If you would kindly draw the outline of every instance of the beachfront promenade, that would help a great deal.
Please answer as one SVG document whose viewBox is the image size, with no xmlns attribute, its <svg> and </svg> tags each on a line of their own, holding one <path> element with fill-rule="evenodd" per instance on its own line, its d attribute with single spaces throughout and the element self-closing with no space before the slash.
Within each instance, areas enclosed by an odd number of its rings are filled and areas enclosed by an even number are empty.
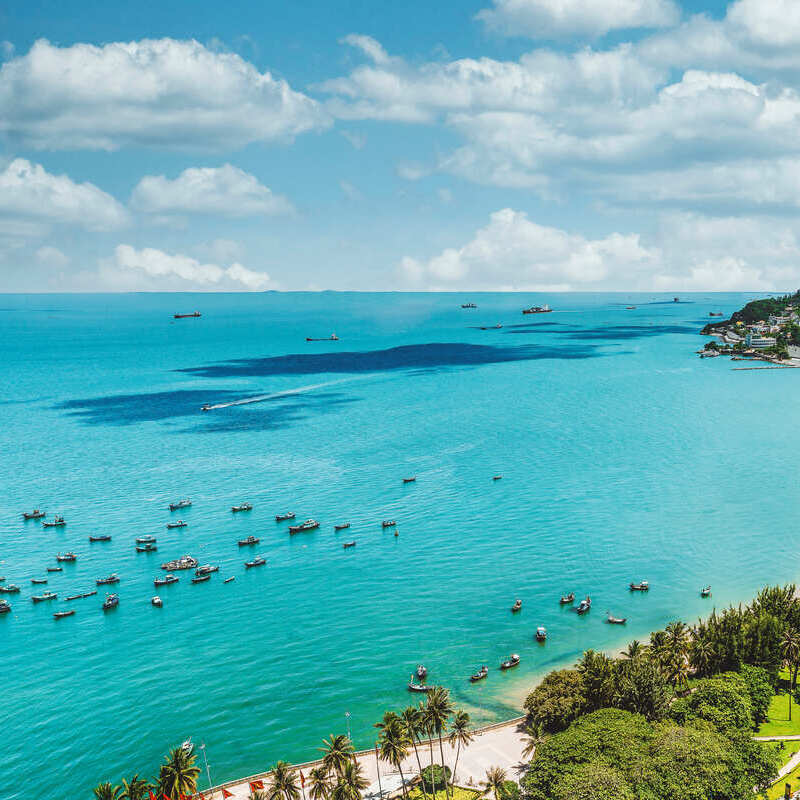
<svg viewBox="0 0 800 800">
<path fill-rule="evenodd" d="M 488 726 L 474 731 L 474 740 L 460 753 L 455 781 L 458 785 L 478 787 L 489 767 L 498 766 L 505 769 L 510 779 L 519 780 L 523 764 L 522 752 L 525 746 L 525 738 L 520 729 L 521 718 Z M 213 794 L 207 790 L 202 793 L 207 798 L 221 798 L 223 787 L 237 800 L 244 800 L 250 796 L 249 781 L 262 780 L 266 788 L 270 779 L 270 772 L 265 772 L 213 787 Z M 374 749 L 358 752 L 356 756 L 370 785 L 364 793 L 365 797 L 378 797 L 378 774 Z M 380 782 L 384 795 L 398 793 L 401 787 L 399 772 L 386 762 L 380 761 Z M 402 764 L 405 779 L 419 772 L 413 748 L 410 755 Z M 430 762 L 430 750 L 427 740 L 418 748 L 423 767 Z M 455 751 L 445 739 L 444 746 L 446 763 L 452 769 L 455 758 Z M 319 765 L 320 760 L 296 765 L 307 778 L 309 770 Z M 433 741 L 435 762 L 440 762 L 438 738 Z"/>
</svg>

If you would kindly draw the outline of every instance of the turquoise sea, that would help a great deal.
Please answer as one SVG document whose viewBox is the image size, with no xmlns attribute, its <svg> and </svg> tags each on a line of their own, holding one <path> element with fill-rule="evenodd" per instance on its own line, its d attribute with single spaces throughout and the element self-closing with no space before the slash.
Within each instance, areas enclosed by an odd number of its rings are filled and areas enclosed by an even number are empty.
<svg viewBox="0 0 800 800">
<path fill-rule="evenodd" d="M 737 371 L 728 359 L 701 360 L 695 355 L 709 311 L 733 312 L 753 295 L 630 295 L 266 294 L 236 295 L 0 296 L 0 574 L 23 587 L 0 620 L 3 726 L 0 754 L 0 798 L 88 798 L 95 783 L 137 772 L 153 775 L 164 752 L 187 738 L 206 743 L 214 783 L 266 769 L 277 759 L 312 759 L 323 736 L 351 729 L 356 745 L 369 746 L 382 711 L 416 701 L 404 688 L 418 661 L 481 723 L 517 714 L 517 700 L 541 673 L 576 658 L 584 648 L 614 648 L 675 618 L 695 619 L 716 606 L 748 600 L 762 584 L 798 578 L 800 555 L 793 547 L 797 517 L 800 371 Z M 149 604 L 160 563 L 186 553 L 221 567 L 208 583 L 161 587 L 162 610 Z M 120 574 L 118 610 L 102 613 L 102 594 L 66 604 L 62 597 L 93 588 L 96 576 Z M 320 530 L 292 537 L 273 515 L 288 510 L 320 520 Z M 22 521 L 21 512 L 37 505 L 68 519 L 62 530 Z M 593 597 L 593 610 L 580 619 L 557 601 L 568 590 Z M 66 549 L 79 555 L 44 587 L 30 585 Z M 136 554 L 133 539 L 146 533 L 158 536 L 158 553 Z M 202 412 L 200 406 L 262 395 L 262 402 Z M 496 665 L 514 651 L 523 656 L 519 669 L 502 675 Z M 45 587 L 60 593 L 58 602 L 33 604 L 30 595 Z M 492 669 L 487 681 L 472 687 L 467 676 L 485 662 Z M 549 302 L 552 314 L 522 316 L 523 306 Z M 604 623 L 606 610 L 630 618 L 625 630 Z M 268 559 L 266 567 L 244 571 L 244 559 L 259 553 Z M 167 503 L 190 496 L 192 508 L 170 515 Z M 650 594 L 631 594 L 627 583 L 648 578 Z M 250 533 L 262 538 L 254 552 L 236 545 Z M 173 321 L 172 313 L 196 309 L 203 318 Z M 532 640 L 540 623 L 550 632 L 545 646 Z M 111 543 L 88 544 L 89 534 L 111 533 Z M 167 531 L 164 524 L 180 515 L 190 526 Z M 230 506 L 246 499 L 253 511 L 232 515 Z M 53 612 L 70 606 L 77 615 L 55 622 Z M 398 537 L 380 527 L 386 518 L 397 519 Z M 508 613 L 516 596 L 524 601 L 522 614 Z M 335 331 L 340 341 L 305 342 Z M 701 600 L 699 588 L 713 585 L 713 599 Z M 332 525 L 345 520 L 352 529 L 336 534 Z"/>
</svg>

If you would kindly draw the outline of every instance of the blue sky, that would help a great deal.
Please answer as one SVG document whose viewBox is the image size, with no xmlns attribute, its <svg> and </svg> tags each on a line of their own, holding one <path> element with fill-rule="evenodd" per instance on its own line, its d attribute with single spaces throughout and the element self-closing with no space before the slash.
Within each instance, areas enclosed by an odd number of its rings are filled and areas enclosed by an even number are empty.
<svg viewBox="0 0 800 800">
<path fill-rule="evenodd" d="M 800 285 L 800 147 L 796 133 L 800 101 L 800 4 L 786 0 L 678 3 L 673 0 L 528 0 L 387 4 L 370 2 L 250 3 L 235 1 L 222 6 L 208 2 L 137 3 L 7 2 L 0 9 L 0 291 L 255 290 L 271 289 L 590 290 L 784 289 Z"/>
</svg>

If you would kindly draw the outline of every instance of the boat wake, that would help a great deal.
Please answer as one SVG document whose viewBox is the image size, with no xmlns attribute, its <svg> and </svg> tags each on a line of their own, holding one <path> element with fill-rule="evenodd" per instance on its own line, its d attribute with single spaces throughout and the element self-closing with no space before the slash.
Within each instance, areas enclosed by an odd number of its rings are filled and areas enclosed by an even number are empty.
<svg viewBox="0 0 800 800">
<path fill-rule="evenodd" d="M 376 375 L 360 375 L 295 388 L 221 403 L 203 405 L 202 411 L 210 411 L 232 407 L 262 402 L 283 397 L 305 393 L 328 387 L 345 383 L 377 377 Z"/>
</svg>

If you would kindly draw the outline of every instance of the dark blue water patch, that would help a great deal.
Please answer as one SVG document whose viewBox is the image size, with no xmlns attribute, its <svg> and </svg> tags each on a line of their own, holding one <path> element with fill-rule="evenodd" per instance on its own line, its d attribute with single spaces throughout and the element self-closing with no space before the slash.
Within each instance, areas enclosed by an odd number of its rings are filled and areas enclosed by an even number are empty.
<svg viewBox="0 0 800 800">
<path fill-rule="evenodd" d="M 409 345 L 374 351 L 331 352 L 318 354 L 295 354 L 264 358 L 239 359 L 197 367 L 184 368 L 176 371 L 209 378 L 258 377 L 281 375 L 307 375 L 329 373 L 362 373 L 401 370 L 436 369 L 440 370 L 455 367 L 468 367 L 527 360 L 556 359 L 583 359 L 607 355 L 591 344 L 583 347 L 513 346 L 479 345 L 463 343 L 430 343 L 415 345 Z"/>
<path fill-rule="evenodd" d="M 188 390 L 120 395 L 66 401 L 56 406 L 86 425 L 123 426 L 193 417 L 197 423 L 179 432 L 225 432 L 272 429 L 290 426 L 313 414 L 328 413 L 358 399 L 336 392 L 314 392 L 273 397 L 255 403 L 203 412 L 200 407 L 206 403 L 225 403 L 252 396 L 252 392 Z"/>
<path fill-rule="evenodd" d="M 685 334 L 697 335 L 697 330 L 694 326 L 680 325 L 665 325 L 654 324 L 650 325 L 629 325 L 607 326 L 592 328 L 584 328 L 569 332 L 565 334 L 568 338 L 578 340 L 592 340 L 613 341 L 628 340 L 653 337 L 672 334 Z"/>
</svg>

